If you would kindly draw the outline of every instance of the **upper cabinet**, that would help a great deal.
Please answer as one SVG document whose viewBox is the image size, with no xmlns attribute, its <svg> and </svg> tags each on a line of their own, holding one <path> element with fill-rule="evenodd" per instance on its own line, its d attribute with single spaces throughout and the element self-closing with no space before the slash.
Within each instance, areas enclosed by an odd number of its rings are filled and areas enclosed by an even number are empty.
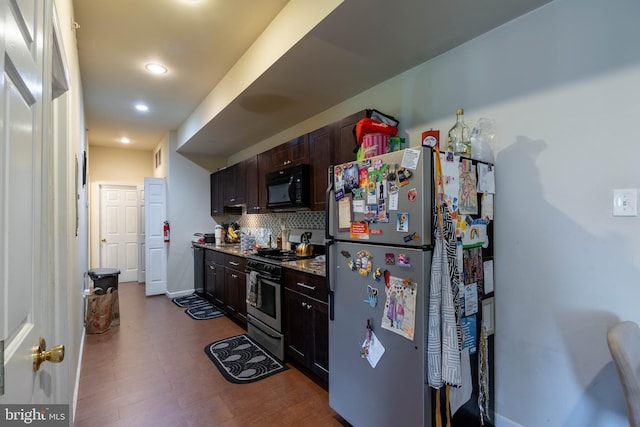
<svg viewBox="0 0 640 427">
<path fill-rule="evenodd" d="M 362 110 L 341 120 L 328 125 L 309 133 L 290 140 L 271 149 L 214 173 L 211 176 L 211 212 L 212 216 L 228 213 L 241 214 L 239 205 L 246 205 L 246 213 L 250 214 L 271 212 L 266 207 L 266 188 L 265 175 L 270 172 L 283 169 L 300 164 L 309 164 L 311 177 L 311 197 L 310 209 L 314 211 L 323 211 L 325 207 L 326 190 L 328 185 L 328 169 L 330 165 L 346 163 L 355 160 L 356 156 L 354 152 L 355 147 L 354 128 L 359 120 L 366 117 L 366 111 Z"/>
<path fill-rule="evenodd" d="M 246 203 L 246 185 L 245 164 L 244 162 L 240 162 L 224 169 L 225 180 L 224 197 L 224 206 L 228 206 L 232 207 L 242 205 Z"/>
<path fill-rule="evenodd" d="M 364 110 L 339 121 L 316 130 L 308 134 L 309 142 L 309 153 L 311 169 L 311 210 L 320 211 L 325 210 L 326 198 L 326 191 L 329 181 L 328 170 L 329 166 L 353 161 L 357 158 L 354 150 L 356 146 L 353 130 L 359 120 L 366 117 L 366 111 Z"/>
<path fill-rule="evenodd" d="M 305 134 L 273 148 L 270 150 L 271 154 L 271 158 L 272 170 L 277 170 L 300 164 L 309 163 L 309 154 L 308 135 Z"/>
</svg>

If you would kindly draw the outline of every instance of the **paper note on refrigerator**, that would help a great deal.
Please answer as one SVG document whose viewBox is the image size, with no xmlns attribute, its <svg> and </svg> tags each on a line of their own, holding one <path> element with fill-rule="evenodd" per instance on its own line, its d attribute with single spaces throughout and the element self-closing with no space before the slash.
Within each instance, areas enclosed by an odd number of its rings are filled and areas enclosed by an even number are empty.
<svg viewBox="0 0 640 427">
<path fill-rule="evenodd" d="M 385 351 L 385 349 L 381 342 L 376 337 L 375 333 L 371 332 L 371 338 L 368 344 L 369 345 L 366 358 L 372 367 L 375 368 Z M 368 343 L 364 342 L 363 347 Z"/>
<path fill-rule="evenodd" d="M 398 334 L 408 339 L 413 340 L 414 336 L 415 322 L 415 316 L 417 293 L 417 284 L 410 279 L 403 279 L 391 276 L 389 280 L 389 285 L 386 290 L 387 299 L 385 305 L 381 325 L 383 328 Z"/>
</svg>

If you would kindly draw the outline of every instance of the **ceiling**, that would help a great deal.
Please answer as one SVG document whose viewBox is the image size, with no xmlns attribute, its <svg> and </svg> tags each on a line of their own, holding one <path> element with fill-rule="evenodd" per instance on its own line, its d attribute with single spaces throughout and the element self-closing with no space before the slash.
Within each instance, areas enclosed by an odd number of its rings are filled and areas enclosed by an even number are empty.
<svg viewBox="0 0 640 427">
<path fill-rule="evenodd" d="M 220 89 L 224 77 L 289 2 L 284 0 L 74 0 L 75 20 L 79 26 L 76 32 L 87 122 L 89 145 L 152 150 L 168 131 L 180 129 L 211 91 Z M 339 6 L 228 102 L 218 108 L 215 114 L 198 118 L 198 132 L 177 132 L 180 152 L 211 154 L 225 157 L 278 133 L 390 78 L 546 3 L 551 0 L 398 0 L 345 0 Z M 147 62 L 161 62 L 170 72 L 159 76 L 151 75 L 143 68 Z M 140 101 L 146 103 L 150 110 L 141 114 L 133 106 Z M 126 146 L 117 141 L 124 135 L 132 141 Z M 294 28 L 300 21 L 286 23 Z"/>
</svg>

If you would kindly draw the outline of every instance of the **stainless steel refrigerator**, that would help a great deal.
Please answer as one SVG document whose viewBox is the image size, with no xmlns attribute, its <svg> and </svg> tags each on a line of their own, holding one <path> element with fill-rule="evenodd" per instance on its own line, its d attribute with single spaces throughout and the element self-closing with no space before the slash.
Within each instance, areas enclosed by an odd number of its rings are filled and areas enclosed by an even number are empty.
<svg viewBox="0 0 640 427">
<path fill-rule="evenodd" d="M 427 384 L 426 357 L 429 283 L 432 252 L 433 154 L 429 147 L 416 147 L 333 167 L 330 171 L 332 181 L 327 194 L 327 269 L 330 294 L 329 349 L 329 405 L 353 426 L 388 426 L 392 425 L 431 426 L 431 399 Z"/>
</svg>

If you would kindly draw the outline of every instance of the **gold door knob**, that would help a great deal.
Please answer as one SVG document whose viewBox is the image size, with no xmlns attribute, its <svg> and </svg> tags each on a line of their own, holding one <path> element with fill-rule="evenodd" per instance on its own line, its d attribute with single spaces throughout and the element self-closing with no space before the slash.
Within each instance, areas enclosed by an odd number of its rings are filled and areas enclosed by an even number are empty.
<svg viewBox="0 0 640 427">
<path fill-rule="evenodd" d="M 105 243 L 107 242 L 106 238 L 101 239 L 102 242 Z"/>
<path fill-rule="evenodd" d="M 39 340 L 39 346 L 34 348 L 33 355 L 33 367 L 34 371 L 38 371 L 40 366 L 43 362 L 48 361 L 54 363 L 59 363 L 64 360 L 64 356 L 65 350 L 64 345 L 59 345 L 47 351 L 46 348 L 46 343 L 42 336 Z"/>
</svg>

